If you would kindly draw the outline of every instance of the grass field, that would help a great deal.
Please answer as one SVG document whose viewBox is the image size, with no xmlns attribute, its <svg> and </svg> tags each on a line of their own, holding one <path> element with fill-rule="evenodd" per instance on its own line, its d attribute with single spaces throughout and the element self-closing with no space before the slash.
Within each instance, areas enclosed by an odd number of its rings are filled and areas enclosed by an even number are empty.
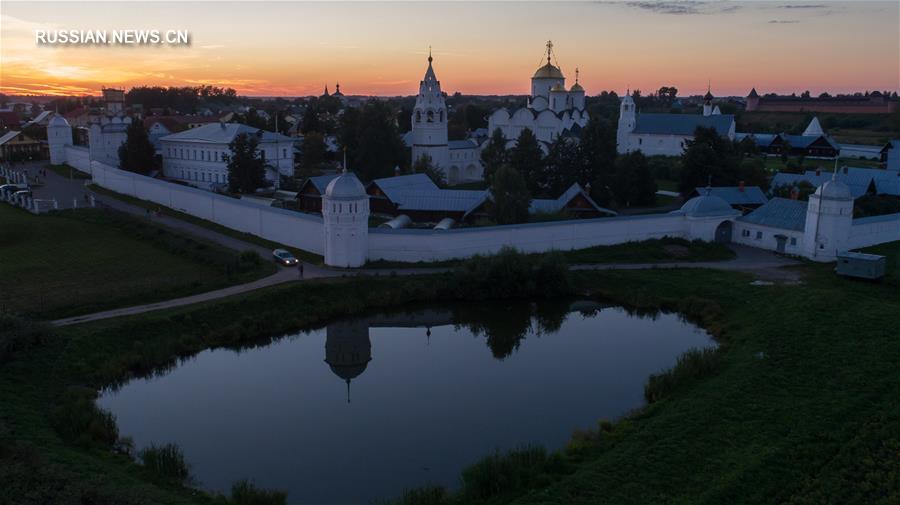
<svg viewBox="0 0 900 505">
<path fill-rule="evenodd" d="M 841 143 L 879 145 L 884 145 L 888 140 L 900 137 L 900 113 L 888 114 L 852 114 L 789 112 L 742 112 L 737 115 L 737 131 L 744 132 L 801 134 L 813 117 L 818 117 L 823 129 L 836 140 Z"/>
<path fill-rule="evenodd" d="M 252 243 L 268 249 L 284 248 L 290 251 L 296 257 L 306 262 L 318 265 L 323 264 L 323 257 L 319 255 L 293 247 L 271 241 L 252 234 L 238 231 L 186 213 L 181 212 L 159 204 L 115 192 L 92 183 L 90 187 L 93 192 L 114 198 L 129 204 L 154 211 L 159 210 L 162 214 L 176 218 L 246 242 Z"/>
<path fill-rule="evenodd" d="M 3 273 L 0 277 L 0 308 L 39 317 L 55 318 L 166 299 L 215 289 L 273 273 L 276 268 L 268 262 L 242 270 L 228 266 L 237 259 L 237 253 L 207 243 L 190 240 L 124 215 L 91 210 L 37 216 L 7 205 L 0 205 L 0 263 Z"/>
<path fill-rule="evenodd" d="M 804 282 L 798 286 L 751 286 L 751 275 L 707 270 L 611 271 L 578 273 L 577 281 L 585 293 L 650 314 L 659 309 L 680 310 L 719 336 L 721 352 L 706 371 L 680 364 L 666 393 L 646 408 L 611 423 L 599 423 L 597 431 L 575 434 L 568 448 L 548 458 L 493 458 L 467 472 L 458 494 L 422 492 L 407 504 L 604 503 L 627 504 L 668 503 L 789 503 L 894 504 L 900 499 L 900 385 L 896 372 L 900 363 L 900 278 L 897 270 L 900 242 L 874 249 L 890 256 L 891 277 L 882 283 L 859 282 L 834 276 L 831 265 L 808 264 L 798 267 Z M 275 287 L 220 302 L 57 330 L 59 336 L 18 354 L 0 369 L 0 482 L 0 498 L 15 503 L 75 503 L 86 495 L 95 503 L 209 503 L 211 499 L 190 489 L 151 480 L 130 458 L 104 450 L 75 447 L 62 441 L 47 420 L 51 405 L 72 384 L 96 387 L 143 373 L 210 346 L 259 345 L 268 337 L 366 309 L 439 299 L 443 277 L 360 279 Z"/>
</svg>

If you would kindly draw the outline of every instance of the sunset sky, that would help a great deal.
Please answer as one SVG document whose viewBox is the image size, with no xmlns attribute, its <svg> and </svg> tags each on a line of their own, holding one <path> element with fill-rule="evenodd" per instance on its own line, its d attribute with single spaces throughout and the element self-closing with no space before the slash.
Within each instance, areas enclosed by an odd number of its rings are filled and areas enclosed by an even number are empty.
<svg viewBox="0 0 900 505">
<path fill-rule="evenodd" d="M 581 71 L 581 82 L 590 95 L 609 88 L 621 92 L 628 88 L 648 91 L 674 84 L 682 95 L 705 92 L 709 80 L 716 95 L 745 95 L 753 85 L 761 92 L 892 90 L 900 89 L 900 9 L 897 2 L 732 2 L 728 1 L 483 3 L 469 2 L 193 2 L 12 2 L 3 0 L 0 25 L 0 91 L 9 94 L 98 94 L 102 86 L 128 88 L 138 85 L 212 85 L 232 87 L 244 95 L 293 96 L 319 94 L 326 82 L 331 90 L 337 80 L 346 94 L 385 95 L 413 95 L 425 69 L 428 44 L 433 47 L 436 71 L 445 91 L 469 94 L 526 94 L 532 72 L 541 64 L 545 40 L 553 39 L 557 58 L 571 85 L 576 65 Z M 111 29 L 189 29 L 192 43 L 186 47 L 38 47 L 35 42 L 35 29 Z"/>
</svg>

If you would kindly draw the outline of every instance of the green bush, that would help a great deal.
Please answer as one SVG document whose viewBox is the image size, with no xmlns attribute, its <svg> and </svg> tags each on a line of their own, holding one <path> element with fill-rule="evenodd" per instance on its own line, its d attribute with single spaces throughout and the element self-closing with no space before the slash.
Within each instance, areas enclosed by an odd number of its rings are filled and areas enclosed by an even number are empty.
<svg viewBox="0 0 900 505">
<path fill-rule="evenodd" d="M 115 417 L 110 413 L 99 408 L 95 402 L 97 395 L 95 390 L 84 387 L 69 387 L 51 410 L 50 415 L 51 424 L 64 441 L 87 448 L 91 447 L 112 448 L 118 440 L 118 430 Z"/>
<path fill-rule="evenodd" d="M 251 482 L 247 480 L 243 480 L 236 483 L 232 486 L 230 504 L 239 505 L 285 505 L 287 501 L 287 493 L 279 490 L 269 490 L 258 488 Z"/>
<path fill-rule="evenodd" d="M 155 477 L 161 479 L 172 480 L 179 483 L 187 483 L 190 479 L 189 465 L 185 462 L 183 452 L 176 444 L 171 443 L 158 447 L 152 444 L 148 447 L 143 449 L 139 452 L 138 456 L 146 470 Z"/>
<path fill-rule="evenodd" d="M 713 373 L 720 364 L 720 355 L 717 348 L 707 348 L 702 350 L 691 349 L 679 357 L 675 366 L 671 369 L 662 373 L 651 375 L 645 387 L 644 395 L 647 402 L 652 403 L 668 396 L 674 391 L 695 380 Z"/>
<path fill-rule="evenodd" d="M 48 325 L 26 319 L 4 312 L 0 312 L 0 363 L 11 359 L 15 354 L 37 346 L 47 341 L 51 334 L 51 330 Z"/>
<path fill-rule="evenodd" d="M 539 256 L 525 255 L 510 247 L 504 247 L 496 255 L 483 256 L 477 255 L 463 263 L 456 276 L 456 293 L 459 298 L 471 300 L 523 298 L 564 296 L 572 293 L 573 289 L 567 265 L 561 254 L 553 253 Z"/>
<path fill-rule="evenodd" d="M 544 447 L 532 446 L 510 451 L 504 454 L 497 452 L 484 458 L 475 464 L 463 470 L 461 496 L 463 502 L 487 499 L 511 493 L 520 494 L 529 489 L 547 483 L 549 475 L 562 473 L 563 462 L 561 456 L 557 453 L 548 454 Z"/>
</svg>

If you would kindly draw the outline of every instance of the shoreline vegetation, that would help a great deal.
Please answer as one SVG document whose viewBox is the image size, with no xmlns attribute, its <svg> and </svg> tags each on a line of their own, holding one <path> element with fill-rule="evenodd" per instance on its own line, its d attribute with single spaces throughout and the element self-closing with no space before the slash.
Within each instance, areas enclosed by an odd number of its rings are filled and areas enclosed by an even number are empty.
<svg viewBox="0 0 900 505">
<path fill-rule="evenodd" d="M 140 376 L 163 373 L 203 349 L 261 347 L 282 335 L 368 310 L 401 307 L 411 303 L 490 299 L 586 296 L 641 312 L 677 311 L 715 336 L 720 344 L 717 351 L 686 353 L 671 370 L 652 376 L 644 389 L 649 405 L 618 420 L 599 420 L 596 429 L 575 432 L 567 446 L 557 452 L 532 447 L 488 456 L 463 472 L 458 492 L 430 487 L 408 491 L 394 503 L 433 505 L 465 503 L 650 503 L 670 501 L 768 503 L 893 503 L 900 495 L 895 477 L 900 471 L 900 385 L 894 379 L 900 356 L 894 328 L 900 326 L 900 281 L 896 272 L 900 242 L 875 248 L 890 257 L 890 277 L 880 285 L 834 277 L 829 265 L 802 265 L 803 286 L 751 286 L 751 274 L 698 269 L 570 272 L 562 255 L 528 256 L 511 251 L 467 262 L 459 273 L 409 277 L 364 277 L 280 285 L 214 302 L 58 329 L 7 314 L 0 320 L 0 482 L 13 483 L 0 489 L 0 498 L 19 503 L 286 503 L 282 493 L 257 489 L 250 482 L 236 483 L 230 499 L 184 486 L 183 457 L 177 448 L 156 448 L 141 459 L 160 471 L 151 472 L 135 458 L 134 449 L 93 401 L 97 390 Z"/>
</svg>

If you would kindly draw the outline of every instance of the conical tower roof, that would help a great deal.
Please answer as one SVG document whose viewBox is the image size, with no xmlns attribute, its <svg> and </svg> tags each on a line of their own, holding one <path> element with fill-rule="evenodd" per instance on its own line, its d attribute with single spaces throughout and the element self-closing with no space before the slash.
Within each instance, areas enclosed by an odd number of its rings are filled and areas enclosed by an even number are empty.
<svg viewBox="0 0 900 505">
<path fill-rule="evenodd" d="M 804 136 L 821 136 L 825 134 L 817 117 L 814 117 L 806 128 L 803 133 Z"/>
</svg>

